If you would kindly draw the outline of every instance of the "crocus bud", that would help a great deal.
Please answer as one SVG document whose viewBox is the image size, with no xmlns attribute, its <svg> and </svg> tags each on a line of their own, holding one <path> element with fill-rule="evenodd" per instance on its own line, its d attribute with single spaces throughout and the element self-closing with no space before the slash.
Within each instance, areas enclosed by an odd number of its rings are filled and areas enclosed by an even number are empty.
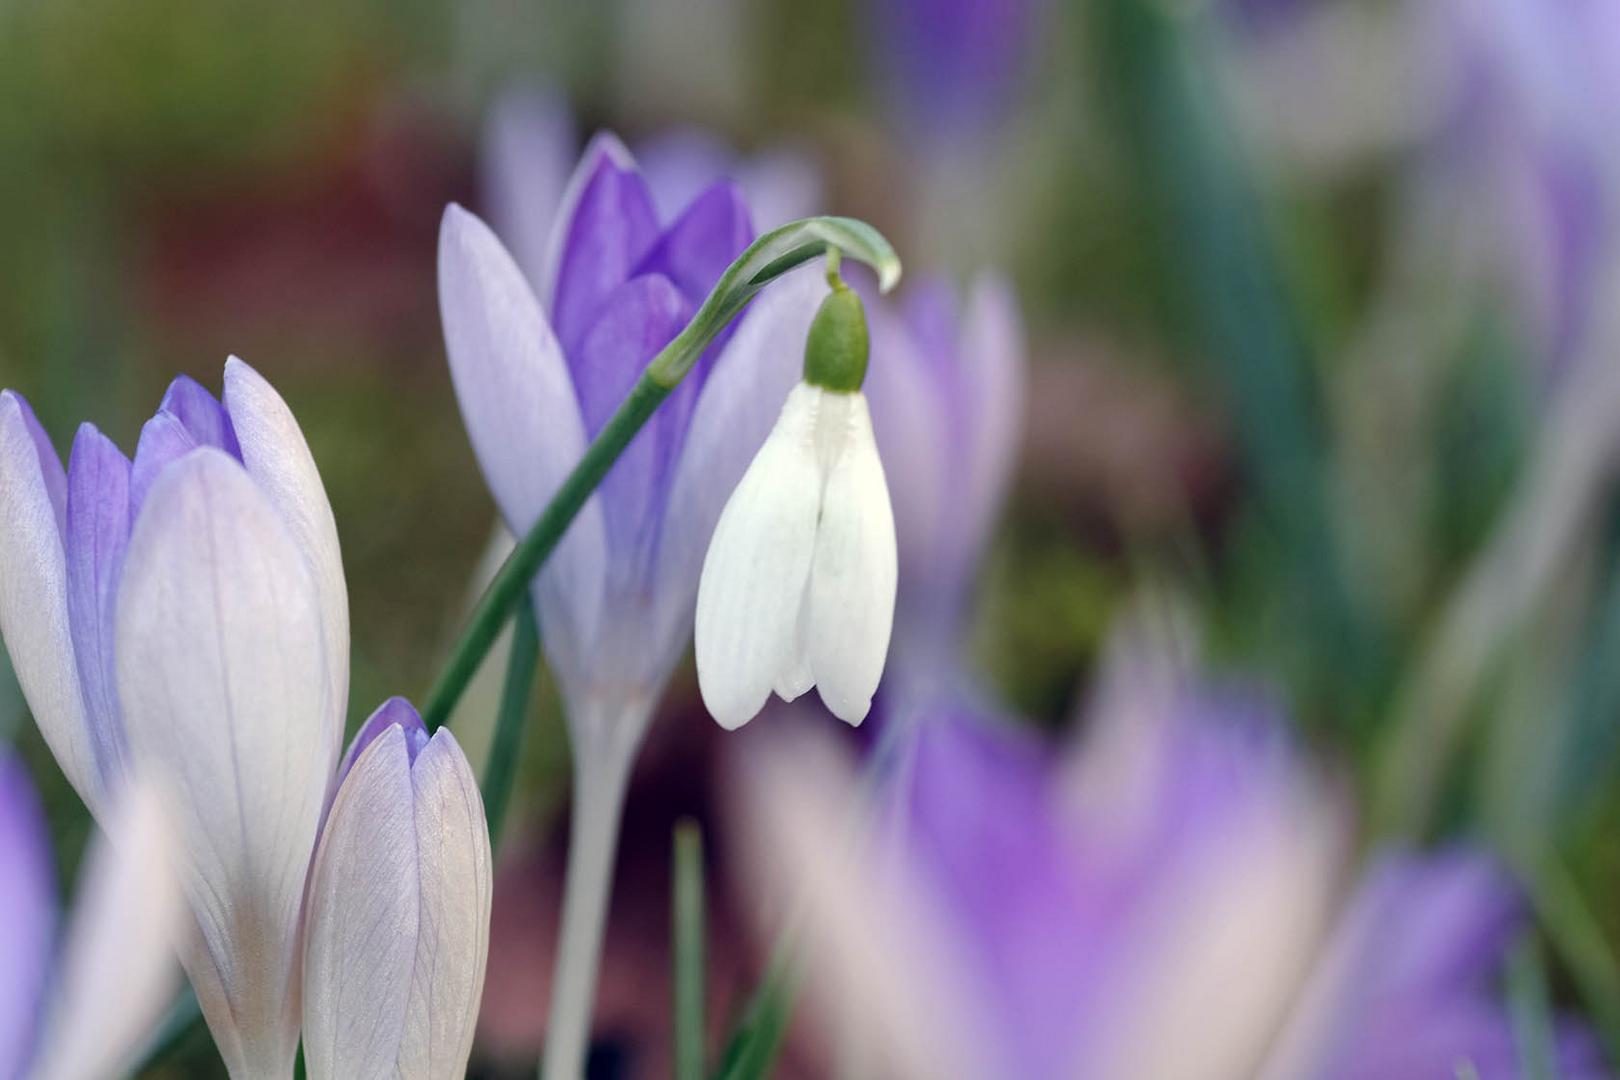
<svg viewBox="0 0 1620 1080">
<path fill-rule="evenodd" d="M 867 331 L 859 297 L 837 281 L 817 314 L 807 340 L 803 381 L 791 391 L 775 427 L 724 508 L 711 540 L 699 583 L 694 641 L 700 686 L 706 706 L 722 726 L 735 729 L 758 712 L 773 689 L 789 701 L 815 685 L 830 711 L 853 726 L 864 719 L 883 672 L 892 626 L 898 571 L 893 513 L 865 398 L 860 391 L 867 362 Z"/>
<path fill-rule="evenodd" d="M 393 1076 L 408 1080 L 449 1080 L 465 1073 L 484 983 L 492 893 L 490 847 L 481 798 L 471 768 L 448 728 L 429 737 L 416 710 L 402 698 L 393 698 L 377 710 L 354 738 L 310 875 L 303 975 L 303 1018 L 306 1061 L 312 1079 Z"/>
</svg>

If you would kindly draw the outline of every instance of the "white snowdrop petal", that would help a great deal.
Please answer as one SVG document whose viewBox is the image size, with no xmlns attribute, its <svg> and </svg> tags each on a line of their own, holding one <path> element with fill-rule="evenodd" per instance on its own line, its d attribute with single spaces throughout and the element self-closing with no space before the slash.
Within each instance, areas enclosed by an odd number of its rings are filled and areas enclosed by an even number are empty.
<svg viewBox="0 0 1620 1080">
<path fill-rule="evenodd" d="M 779 697 L 790 702 L 807 692 L 814 684 L 815 678 L 810 662 L 807 637 L 808 631 L 808 609 L 807 596 L 802 593 L 798 603 L 798 613 L 793 641 L 785 666 L 779 671 L 773 687 Z"/>
<path fill-rule="evenodd" d="M 403 1028 L 418 929 L 418 873 L 410 764 L 404 736 L 396 724 L 377 737 L 360 755 L 335 797 L 310 875 L 303 972 L 303 1036 L 307 1066 L 312 1079 L 392 1075 Z"/>
<path fill-rule="evenodd" d="M 757 714 L 789 662 L 795 644 L 800 606 L 813 555 L 821 474 L 814 447 L 816 416 L 823 391 L 801 384 L 791 391 L 776 425 L 722 511 L 703 564 L 696 606 L 695 649 L 700 689 L 709 711 L 722 726 L 733 730 Z"/>
<path fill-rule="evenodd" d="M 237 461 L 219 451 L 202 448 L 166 468 L 152 488 L 131 539 L 117 606 L 117 677 L 132 761 L 164 789 L 181 850 L 180 877 L 199 931 L 183 959 L 217 1043 L 233 1075 L 287 1075 L 298 1042 L 300 989 L 297 979 L 304 884 L 332 774 L 328 686 L 320 595 L 306 559 L 280 513 Z"/>
<path fill-rule="evenodd" d="M 821 698 L 833 714 L 855 726 L 864 719 L 882 674 L 892 628 L 896 588 L 897 556 L 893 514 L 865 400 L 859 393 L 851 396 L 845 419 L 844 444 L 833 460 L 825 489 L 808 596 L 808 642 L 810 662 Z"/>
<path fill-rule="evenodd" d="M 99 835 L 87 858 L 57 974 L 57 984 L 39 1056 L 32 1074 L 35 1080 L 92 1080 L 126 1074 L 131 1062 L 167 1009 L 180 979 L 175 949 L 185 918 L 184 900 L 176 870 L 175 840 L 157 792 L 138 782 L 126 787 L 107 819 L 117 822 L 117 836 Z"/>
</svg>

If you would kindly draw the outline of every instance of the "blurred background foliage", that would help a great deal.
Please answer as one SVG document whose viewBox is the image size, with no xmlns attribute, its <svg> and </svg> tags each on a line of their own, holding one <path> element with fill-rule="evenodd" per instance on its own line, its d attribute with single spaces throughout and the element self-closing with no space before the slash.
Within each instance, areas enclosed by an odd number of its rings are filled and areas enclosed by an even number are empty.
<svg viewBox="0 0 1620 1080">
<path fill-rule="evenodd" d="M 1233 4 L 1131 0 L 1043 3 L 1006 110 L 967 156 L 950 157 L 892 95 L 880 36 L 856 0 L 661 0 L 269 3 L 262 0 L 5 0 L 0 26 L 0 384 L 24 389 L 62 450 L 83 417 L 127 447 L 176 371 L 215 387 L 224 357 L 238 352 L 273 380 L 297 413 L 323 472 L 342 536 L 353 610 L 353 720 L 390 693 L 424 693 L 455 629 L 494 516 L 455 409 L 439 331 L 433 267 L 438 216 L 449 199 L 477 205 L 479 131 L 493 96 L 520 80 L 565 93 L 584 133 L 606 125 L 633 139 L 675 124 L 703 124 L 744 150 L 786 141 L 811 148 L 827 179 L 827 209 L 867 218 L 893 238 L 912 272 L 1005 268 L 1016 282 L 1030 337 L 1032 380 L 1017 491 L 987 573 L 975 648 L 999 692 L 1034 724 L 1071 726 L 1111 615 L 1145 586 L 1168 588 L 1192 603 L 1216 663 L 1279 683 L 1303 729 L 1369 799 L 1369 828 L 1493 837 L 1528 877 L 1554 942 L 1580 940 L 1592 956 L 1561 955 L 1559 993 L 1620 1003 L 1608 942 L 1620 940 L 1617 748 L 1620 718 L 1620 502 L 1605 482 L 1595 517 L 1518 604 L 1451 611 L 1466 591 L 1493 588 L 1492 543 L 1532 501 L 1553 392 L 1500 288 L 1436 259 L 1404 269 L 1400 241 L 1415 150 L 1400 139 L 1332 168 L 1281 151 L 1247 104 L 1289 91 L 1263 82 L 1265 53 L 1315 6 Z M 540 836 L 566 776 L 566 746 L 547 690 L 525 753 L 519 813 Z M 7 682 L 3 718 L 45 788 L 66 877 L 88 826 Z M 1436 814 L 1405 814 L 1398 792 L 1412 760 L 1436 789 Z M 1473 628 L 1489 642 L 1454 679 L 1442 643 Z M 1445 742 L 1409 734 L 1440 713 L 1456 717 Z M 672 713 L 693 695 L 678 676 Z M 1343 4 L 1389 15 L 1399 4 Z"/>
</svg>

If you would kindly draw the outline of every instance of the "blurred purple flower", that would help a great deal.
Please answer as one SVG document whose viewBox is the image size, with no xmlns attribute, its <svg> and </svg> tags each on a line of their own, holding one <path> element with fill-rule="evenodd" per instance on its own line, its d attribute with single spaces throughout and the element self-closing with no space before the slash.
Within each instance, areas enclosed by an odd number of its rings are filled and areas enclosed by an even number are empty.
<svg viewBox="0 0 1620 1080">
<path fill-rule="evenodd" d="M 1555 368 L 1581 347 L 1604 263 L 1614 258 L 1614 202 L 1620 190 L 1609 115 L 1620 102 L 1620 19 L 1614 5 L 1597 0 L 1549 4 L 1534 0 L 1482 4 L 1465 0 L 1412 5 L 1419 57 L 1438 74 L 1438 120 L 1422 165 L 1420 194 L 1435 217 L 1452 216 L 1446 208 L 1471 205 L 1482 217 L 1464 217 L 1460 227 L 1475 234 L 1469 241 L 1517 299 L 1529 346 Z"/>
<path fill-rule="evenodd" d="M 440 300 L 453 379 L 472 445 L 506 524 L 518 535 L 526 532 L 650 360 L 685 324 L 729 262 L 754 238 L 748 210 L 736 185 L 724 181 L 708 187 L 673 221 L 661 222 L 651 194 L 628 151 L 606 133 L 589 145 L 568 187 L 535 289 L 489 228 L 459 206 L 447 209 L 441 231 L 439 265 Z M 689 635 L 699 567 L 720 509 L 770 428 L 777 407 L 798 377 L 798 350 L 824 288 L 813 275 L 801 273 L 769 291 L 712 348 L 631 444 L 579 515 L 535 585 L 545 649 L 562 687 L 578 747 L 634 746 Z"/>
<path fill-rule="evenodd" d="M 177 973 L 173 952 L 184 909 L 173 866 L 172 840 L 161 811 L 148 789 L 126 789 L 118 798 L 119 844 L 100 837 L 91 845 L 81 876 L 78 901 L 63 940 L 56 938 L 55 877 L 45 822 L 34 788 L 18 762 L 0 750 L 0 936 L 0 1077 L 53 1080 L 122 1075 L 161 1016 L 173 993 Z"/>
<path fill-rule="evenodd" d="M 319 586 L 327 654 L 325 731 L 335 749 L 340 740 L 347 694 L 347 603 L 335 525 L 307 445 L 284 401 L 257 372 L 235 357 L 226 363 L 224 405 L 188 376 L 174 379 L 154 416 L 143 427 L 133 462 L 91 423 L 80 425 L 66 471 L 24 397 L 11 390 L 0 393 L 0 627 L 30 709 L 62 769 L 91 810 L 97 814 L 128 768 L 128 739 L 116 684 L 114 644 L 117 602 L 130 538 L 140 512 L 159 477 L 177 460 L 204 446 L 221 451 L 244 467 L 290 529 Z"/>
<path fill-rule="evenodd" d="M 310 873 L 303 975 L 304 1046 L 311 1077 L 391 1076 L 431 1080 L 464 1075 L 484 984 L 492 898 L 489 836 L 476 779 L 453 734 L 443 727 L 430 738 L 416 710 L 403 698 L 393 698 L 378 708 L 353 739 Z"/>
<path fill-rule="evenodd" d="M 886 84 L 902 129 L 947 139 L 982 134 L 999 122 L 1013 101 L 1036 44 L 1035 30 L 1045 5 L 1041 0 L 883 0 L 872 7 L 879 79 Z"/>
<path fill-rule="evenodd" d="M 951 677 L 960 667 L 960 645 L 977 574 L 1011 478 L 1022 427 L 1026 360 L 1021 320 L 1010 284 L 996 275 L 983 275 L 974 283 L 964 306 L 944 281 L 926 279 L 910 289 L 898 311 L 876 301 L 870 304 L 873 344 L 867 387 L 880 453 L 890 482 L 900 554 L 900 581 L 890 685 L 911 692 Z"/>
<path fill-rule="evenodd" d="M 1492 982 L 1524 917 L 1513 889 L 1484 857 L 1459 853 L 1427 858 L 1397 852 L 1379 855 L 1339 910 L 1350 833 L 1344 807 L 1300 760 L 1273 714 L 1250 695 L 1160 689 L 1120 693 L 1095 720 L 1085 753 L 1072 764 L 1057 762 L 1031 737 L 958 711 L 919 725 L 882 790 L 873 845 L 841 849 L 835 827 L 855 796 L 847 767 L 831 763 L 825 746 L 798 745 L 743 776 L 745 813 L 758 816 L 757 853 L 805 904 L 808 977 L 830 1023 L 861 1015 L 879 1067 L 903 1076 L 1362 1078 L 1448 1077 L 1464 1061 L 1488 1077 L 1514 1073 L 1517 1044 Z M 1595 1049 L 1579 1032 L 1562 1031 L 1558 1045 L 1566 1075 L 1600 1075 Z"/>
</svg>

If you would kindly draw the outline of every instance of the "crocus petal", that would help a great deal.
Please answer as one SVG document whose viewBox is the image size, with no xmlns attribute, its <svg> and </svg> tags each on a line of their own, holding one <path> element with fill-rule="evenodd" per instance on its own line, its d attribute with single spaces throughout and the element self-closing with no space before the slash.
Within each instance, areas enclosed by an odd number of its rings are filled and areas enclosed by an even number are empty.
<svg viewBox="0 0 1620 1080">
<path fill-rule="evenodd" d="M 103 786 L 110 789 L 124 772 L 125 746 L 116 692 L 114 661 L 114 608 L 131 526 L 129 499 L 131 464 L 111 441 L 88 423 L 81 426 L 69 460 L 65 545 L 69 614 L 86 717 Z"/>
<path fill-rule="evenodd" d="M 171 381 L 158 410 L 174 417 L 190 435 L 198 446 L 211 446 L 239 459 L 242 455 L 232 417 L 213 394 L 195 380 L 187 376 L 180 376 Z"/>
<path fill-rule="evenodd" d="M 601 303 L 631 276 L 658 238 L 658 220 L 649 194 L 635 166 L 608 152 L 595 155 L 594 166 L 580 191 L 569 215 L 557 223 L 563 234 L 557 276 L 549 308 L 557 336 L 569 354 L 597 318 Z"/>
<path fill-rule="evenodd" d="M 160 475 L 134 528 L 117 607 L 117 679 L 133 767 L 164 786 L 183 853 L 181 877 L 200 934 L 183 959 L 218 1047 L 234 1075 L 288 1075 L 298 1036 L 298 944 L 304 880 L 334 766 L 321 594 L 310 566 L 282 513 L 238 461 L 206 447 L 174 463 Z"/>
<path fill-rule="evenodd" d="M 240 444 L 242 464 L 284 522 L 312 573 L 322 621 L 328 700 L 322 750 L 328 753 L 328 772 L 338 758 L 347 711 L 349 668 L 349 616 L 347 592 L 335 520 L 318 469 L 297 421 L 283 399 L 257 371 L 233 355 L 226 362 L 223 379 L 223 408 Z"/>
<path fill-rule="evenodd" d="M 988 274 L 976 282 L 971 293 L 962 332 L 963 393 L 976 413 L 974 448 L 966 469 L 960 525 L 964 527 L 968 564 L 977 562 L 1003 499 L 1016 460 L 1022 428 L 1026 367 L 1023 331 L 1015 295 L 1004 278 Z"/>
<path fill-rule="evenodd" d="M 167 466 L 198 447 L 195 438 L 175 416 L 160 410 L 143 425 L 136 447 L 130 483 L 130 521 L 136 520 L 153 483 Z"/>
<path fill-rule="evenodd" d="M 658 551 L 657 579 L 661 584 L 658 615 L 661 639 L 684 636 L 691 621 L 696 590 L 691 583 L 696 582 L 722 509 L 772 429 L 774 418 L 761 403 L 785 400 L 799 380 L 801 352 L 783 344 L 803 341 L 826 288 L 818 273 L 795 272 L 774 285 L 755 300 L 714 365 L 695 404 L 680 457 L 675 466 Z"/>
<path fill-rule="evenodd" d="M 892 628 L 897 576 L 897 558 L 893 516 L 865 399 L 861 394 L 842 395 L 827 393 L 823 409 L 828 413 L 841 406 L 843 415 L 826 417 L 841 426 L 843 446 L 830 470 L 823 498 L 808 596 L 807 648 L 819 693 L 830 712 L 854 726 L 864 719 L 882 674 Z"/>
<path fill-rule="evenodd" d="M 652 192 L 661 220 L 672 220 L 705 189 L 719 179 L 734 180 L 744 193 L 753 222 L 759 229 L 769 229 L 817 212 L 822 203 L 822 184 L 818 169 L 808 153 L 796 147 L 777 147 L 743 160 L 712 134 L 700 128 L 676 127 L 661 132 L 636 146 L 635 158 Z"/>
<path fill-rule="evenodd" d="M 44 817 L 33 787 L 20 763 L 8 757 L 0 757 L 0 865 L 5 868 L 0 877 L 0 956 L 4 956 L 4 977 L 0 977 L 0 1077 L 18 1077 L 34 1050 L 54 938 L 54 871 Z"/>
<path fill-rule="evenodd" d="M 305 1046 L 313 1078 L 396 1075 L 407 1080 L 436 1080 L 464 1074 L 484 983 L 492 892 L 488 835 L 476 781 L 452 734 L 442 728 L 413 759 L 404 727 L 393 723 L 365 748 L 339 792 L 312 871 L 305 965 Z"/>
<path fill-rule="evenodd" d="M 637 168 L 634 158 L 616 135 L 602 130 L 593 136 L 581 156 L 563 191 L 562 199 L 555 212 L 541 279 L 535 283 L 535 294 L 554 312 L 553 302 L 573 222 L 581 202 L 590 183 L 605 162 L 621 170 L 632 171 Z"/>
<path fill-rule="evenodd" d="M 407 699 L 397 696 L 386 701 L 373 712 L 356 733 L 340 767 L 337 781 L 339 788 L 361 755 L 376 738 L 397 725 L 402 731 L 409 758 L 412 762 L 426 745 L 429 736 L 418 712 Z"/>
<path fill-rule="evenodd" d="M 735 729 L 759 712 L 779 676 L 793 661 L 799 611 L 814 552 L 821 474 L 815 454 L 815 429 L 823 391 L 801 384 L 793 389 L 771 434 L 724 507 L 703 564 L 696 604 L 695 629 L 696 660 L 702 697 L 711 714 L 724 728 Z"/>
<path fill-rule="evenodd" d="M 310 1075 L 317 1079 L 393 1075 L 411 986 L 419 925 L 416 845 L 409 757 L 401 728 L 393 724 L 369 744 L 338 791 L 311 871 L 304 965 L 304 1046 Z"/>
<path fill-rule="evenodd" d="M 471 443 L 499 509 L 515 536 L 527 533 L 585 449 L 585 432 L 567 366 L 547 321 L 518 268 L 490 230 L 473 215 L 452 204 L 442 220 L 439 251 L 439 296 L 453 383 Z M 596 626 L 605 571 L 605 536 L 599 499 L 585 505 L 539 578 L 537 592 L 546 615 L 548 650 L 591 639 Z"/>
<path fill-rule="evenodd" d="M 102 834 L 90 851 L 59 967 L 55 995 L 33 1080 L 83 1080 L 129 1074 L 132 1056 L 141 1049 L 170 1003 L 180 978 L 175 953 L 186 910 L 176 870 L 175 840 L 159 796 L 151 787 L 138 781 L 117 798 L 115 835 Z"/>
<path fill-rule="evenodd" d="M 0 393 L 0 627 L 21 689 L 43 737 L 69 781 L 92 810 L 98 805 L 102 791 L 93 738 L 86 717 L 70 628 L 64 543 L 67 484 L 64 471 L 23 397 L 10 391 Z"/>
<path fill-rule="evenodd" d="M 421 905 L 420 927 L 399 1061 L 400 1076 L 430 1078 L 463 1076 L 469 1056 L 485 980 L 493 890 L 490 846 L 483 804 L 470 766 L 450 730 L 441 727 L 412 767 Z"/>
<path fill-rule="evenodd" d="M 484 137 L 482 175 L 491 219 L 533 288 L 539 293 L 545 273 L 547 247 L 573 166 L 577 146 L 575 126 L 567 104 L 557 95 L 532 85 L 504 92 L 493 107 Z"/>
</svg>

